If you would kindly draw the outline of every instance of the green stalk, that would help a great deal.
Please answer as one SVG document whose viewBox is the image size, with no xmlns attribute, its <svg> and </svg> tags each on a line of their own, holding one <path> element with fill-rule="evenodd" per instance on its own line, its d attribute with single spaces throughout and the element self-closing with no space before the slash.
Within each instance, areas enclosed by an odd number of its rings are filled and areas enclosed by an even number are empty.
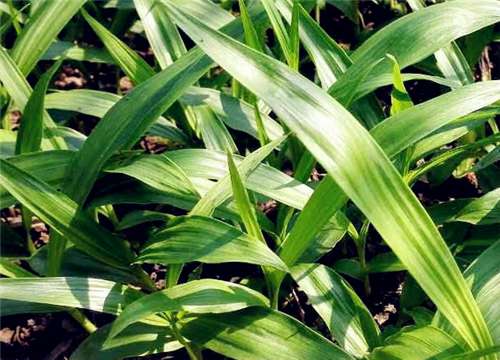
<svg viewBox="0 0 500 360">
<path fill-rule="evenodd" d="M 96 331 L 98 329 L 97 328 L 81 311 L 77 309 L 71 309 L 67 310 L 68 314 L 73 317 L 74 320 L 76 321 L 90 334 Z"/>
<path fill-rule="evenodd" d="M 179 330 L 177 326 L 176 318 L 174 314 L 167 314 L 167 317 L 170 322 L 172 332 L 174 336 L 185 348 L 191 360 L 202 360 L 203 358 L 200 350 L 196 349 L 192 344 L 185 340 L 183 336 L 181 335 Z"/>
<path fill-rule="evenodd" d="M 34 254 L 36 251 L 36 249 L 32 240 L 30 231 L 32 223 L 31 218 L 32 218 L 32 214 L 26 207 L 22 206 L 21 207 L 21 215 L 23 226 L 25 230 L 26 234 L 26 242 L 28 250 L 30 254 Z"/>
</svg>

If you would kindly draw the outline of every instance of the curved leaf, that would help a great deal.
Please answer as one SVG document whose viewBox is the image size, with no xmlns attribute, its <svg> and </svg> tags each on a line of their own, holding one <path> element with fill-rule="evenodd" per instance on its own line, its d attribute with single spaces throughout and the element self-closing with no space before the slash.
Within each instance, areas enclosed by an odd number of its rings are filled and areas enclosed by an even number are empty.
<svg viewBox="0 0 500 360">
<path fill-rule="evenodd" d="M 104 325 L 85 339 L 71 355 L 69 360 L 86 360 L 90 359 L 97 360 L 122 360 L 129 357 L 134 356 L 148 355 L 163 352 L 174 351 L 183 347 L 175 338 L 169 328 L 164 326 L 154 326 L 141 323 L 135 323 L 130 326 L 123 332 L 113 339 L 109 339 L 109 333 L 111 329 L 111 324 Z"/>
<path fill-rule="evenodd" d="M 444 359 L 451 355 L 463 353 L 463 349 L 448 335 L 444 332 L 431 326 L 426 326 L 421 328 L 411 329 L 407 329 L 388 338 L 385 345 L 379 348 L 375 349 L 369 357 L 370 360 L 387 360 L 406 359 L 411 360 Z"/>
<path fill-rule="evenodd" d="M 500 263 L 498 260 L 500 257 L 500 241 L 496 241 L 474 261 L 464 273 L 465 278 L 470 286 L 473 293 L 487 323 L 494 341 L 496 345 L 500 345 L 500 305 L 498 301 L 500 297 Z M 449 322 L 438 312 L 433 320 L 433 324 L 452 334 L 457 332 L 453 329 L 453 325 Z"/>
<path fill-rule="evenodd" d="M 7 50 L 0 46 L 0 80 L 17 106 L 23 111 L 32 93 L 32 89 L 19 68 L 7 52 Z M 54 136 L 53 129 L 57 126 L 46 111 L 43 112 L 44 129 L 50 142 L 55 149 L 65 149 L 66 145 L 61 138 Z"/>
<path fill-rule="evenodd" d="M 294 279 L 299 285 L 301 290 L 306 293 L 311 304 L 325 322 L 332 334 L 334 339 L 349 353 L 359 358 L 367 355 L 371 349 L 379 344 L 379 330 L 370 313 L 361 300 L 347 283 L 337 273 L 325 266 L 316 264 L 301 264 L 291 268 L 291 273 Z"/>
<path fill-rule="evenodd" d="M 63 0 L 54 0 L 52 1 L 45 1 L 41 2 L 29 19 L 15 43 L 11 51 L 12 57 L 19 67 L 24 75 L 29 74 L 40 58 L 46 51 L 59 32 L 63 29 L 66 24 L 87 0 L 73 0 L 70 2 Z"/>
<path fill-rule="evenodd" d="M 240 262 L 271 266 L 286 272 L 287 268 L 283 263 L 265 244 L 245 234 L 236 228 L 214 219 L 200 216 L 180 217 L 167 228 L 152 236 L 151 240 L 145 245 L 135 262 L 174 264 L 180 264 L 195 261 L 210 263 L 229 262 Z"/>
<path fill-rule="evenodd" d="M 203 315 L 185 325 L 181 330 L 182 335 L 194 343 L 234 359 L 297 360 L 309 359 L 313 360 L 328 359 L 352 359 L 349 355 L 332 343 L 296 320 L 285 314 L 267 308 L 255 307 L 232 313 L 212 315 Z"/>
<path fill-rule="evenodd" d="M 22 301 L 76 308 L 80 308 L 113 314 L 117 314 L 121 312 L 126 305 L 141 297 L 141 294 L 137 291 L 122 285 L 107 280 L 87 278 L 57 277 L 52 278 L 22 278 L 0 279 L 0 298 L 2 299 Z"/>
<path fill-rule="evenodd" d="M 55 150 L 53 151 L 46 151 L 35 153 L 31 153 L 14 156 L 8 159 L 9 162 L 18 168 L 30 174 L 34 177 L 43 181 L 53 186 L 59 186 L 62 182 L 74 153 L 73 151 L 59 150 Z M 0 207 L 3 208 L 11 206 L 16 202 L 15 198 L 11 196 L 7 189 L 0 184 Z"/>
<path fill-rule="evenodd" d="M 365 41 L 351 56 L 354 63 L 339 81 L 332 86 L 329 91 L 337 94 L 351 91 L 363 76 L 365 69 L 373 63 L 383 58 L 388 52 L 397 58 L 401 68 L 414 64 L 444 47 L 454 40 L 497 22 L 500 20 L 500 9 L 496 0 L 479 0 L 472 2 L 465 0 L 459 0 L 431 6 L 414 13 L 409 14 L 389 24 Z M 383 61 L 371 71 L 370 76 L 372 80 L 384 74 L 390 73 L 390 62 Z M 456 21 L 449 21 L 450 17 Z"/>
<path fill-rule="evenodd" d="M 106 92 L 86 89 L 77 89 L 73 90 L 55 92 L 46 95 L 45 100 L 45 108 L 52 109 L 74 111 L 100 118 L 104 117 L 105 115 L 122 97 L 118 95 Z M 146 131 L 146 134 L 153 135 L 162 136 L 182 144 L 188 142 L 185 134 L 171 122 L 165 118 L 160 116 Z"/>
<path fill-rule="evenodd" d="M 483 318 L 451 254 L 432 221 L 381 149 L 362 126 L 344 108 L 311 82 L 275 60 L 246 47 L 219 32 L 213 30 L 189 15 L 173 7 L 169 6 L 173 17 L 200 47 L 240 82 L 271 106 L 275 112 L 298 137 L 367 217 L 398 256 L 429 296 L 454 324 L 473 349 L 491 345 L 491 338 Z M 360 175 L 370 173 L 370 177 Z"/>
<path fill-rule="evenodd" d="M 220 313 L 229 312 L 252 306 L 268 306 L 269 302 L 264 296 L 257 292 L 241 285 L 213 279 L 202 279 L 193 281 L 172 287 L 146 296 L 141 298 L 127 306 L 114 323 L 109 335 L 110 338 L 114 337 L 131 324 L 156 313 L 164 312 L 181 311 L 200 314 L 207 313 Z"/>
<path fill-rule="evenodd" d="M 132 259 L 132 253 L 123 240 L 117 237 L 90 219 L 86 213 L 77 212 L 77 205 L 69 198 L 49 185 L 37 179 L 4 160 L 0 160 L 2 169 L 0 173 L 0 184 L 20 202 L 57 232 L 71 240 L 76 246 L 90 255 L 110 265 L 127 269 Z"/>
</svg>

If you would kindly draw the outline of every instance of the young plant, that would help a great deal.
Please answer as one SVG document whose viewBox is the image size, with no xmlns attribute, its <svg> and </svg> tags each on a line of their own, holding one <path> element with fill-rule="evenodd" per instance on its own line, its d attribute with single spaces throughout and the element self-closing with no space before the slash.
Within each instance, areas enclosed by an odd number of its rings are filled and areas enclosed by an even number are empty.
<svg viewBox="0 0 500 360">
<path fill-rule="evenodd" d="M 472 73 L 484 47 L 492 42 L 494 25 L 500 20 L 498 0 L 457 0 L 428 6 L 417 0 L 408 0 L 408 13 L 370 32 L 360 17 L 365 3 L 336 1 L 260 0 L 235 2 L 196 0 L 135 0 L 131 3 L 50 0 L 38 3 L 12 2 L 0 6 L 1 20 L 8 19 L 1 31 L 0 66 L 2 125 L 0 132 L 0 206 L 23 220 L 23 232 L 2 215 L 0 304 L 1 316 L 66 312 L 89 334 L 69 355 L 71 359 L 118 359 L 162 353 L 188 358 L 287 359 L 496 359 L 500 351 L 500 243 L 496 229 L 500 223 L 498 178 L 499 138 L 495 117 L 500 111 L 500 80 L 474 81 Z M 113 79 L 128 79 L 132 86 L 122 92 L 119 82 L 100 87 L 53 91 L 52 79 L 62 65 L 80 67 L 93 77 L 107 70 Z M 353 50 L 345 51 L 319 22 L 320 12 L 335 11 L 343 11 L 354 31 Z M 432 198 L 421 187 L 439 187 L 465 172 L 475 184 L 475 195 Z M 399 286 L 389 326 L 376 313 L 376 295 L 392 292 L 379 275 Z M 428 82 L 438 95 L 419 102 L 409 81 Z M 31 224 L 35 220 L 49 227 L 48 246 L 32 237 Z M 153 55 L 143 58 L 135 40 L 145 38 Z M 22 114 L 18 131 L 9 120 L 15 110 Z M 474 40 L 481 44 L 479 51 L 470 45 Z"/>
</svg>

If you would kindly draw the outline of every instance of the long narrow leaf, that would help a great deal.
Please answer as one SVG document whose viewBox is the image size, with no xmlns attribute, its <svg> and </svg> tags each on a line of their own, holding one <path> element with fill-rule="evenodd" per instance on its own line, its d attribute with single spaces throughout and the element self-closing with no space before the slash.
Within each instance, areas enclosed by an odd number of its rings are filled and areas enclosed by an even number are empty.
<svg viewBox="0 0 500 360">
<path fill-rule="evenodd" d="M 40 79 L 34 89 L 24 109 L 22 121 L 18 132 L 16 144 L 16 154 L 38 151 L 41 145 L 43 134 L 43 125 L 44 103 L 45 94 L 51 79 L 61 64 L 61 60 L 53 65 Z"/>
<path fill-rule="evenodd" d="M 299 74 L 295 74 L 273 59 L 260 54 L 213 30 L 172 6 L 171 11 L 176 20 L 200 47 L 244 85 L 272 106 L 277 115 L 286 122 L 323 166 L 374 225 L 430 297 L 454 324 L 471 347 L 475 349 L 492 344 L 490 334 L 469 290 L 451 254 L 432 221 L 380 148 L 351 115 L 330 97 Z M 370 172 L 370 177 L 360 176 Z"/>
<path fill-rule="evenodd" d="M 0 160 L 2 168 L 0 175 L 0 183 L 6 189 L 21 203 L 57 232 L 70 240 L 78 247 L 92 256 L 104 262 L 114 266 L 127 268 L 132 259 L 132 253 L 123 241 L 90 219 L 87 214 L 77 212 L 77 205 L 69 198 L 52 187 L 21 170 L 4 160 Z"/>
<path fill-rule="evenodd" d="M 11 52 L 12 57 L 19 67 L 24 75 L 29 74 L 40 58 L 43 55 L 57 35 L 67 23 L 87 0 L 73 0 L 69 2 L 62 0 L 54 0 L 41 2 L 30 18 L 20 35 L 17 39 Z"/>
<path fill-rule="evenodd" d="M 24 278 L 0 279 L 0 299 L 21 300 L 36 303 L 46 304 L 85 309 L 113 314 L 117 314 L 121 312 L 126 305 L 142 296 L 139 292 L 127 287 L 107 280 L 86 278 L 57 277 L 55 278 Z"/>
</svg>

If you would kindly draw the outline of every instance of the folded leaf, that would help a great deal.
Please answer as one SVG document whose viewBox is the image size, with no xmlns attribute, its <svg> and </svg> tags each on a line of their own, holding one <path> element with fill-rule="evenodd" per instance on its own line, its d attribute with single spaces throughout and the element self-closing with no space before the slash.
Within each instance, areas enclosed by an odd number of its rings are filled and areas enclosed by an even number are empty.
<svg viewBox="0 0 500 360">
<path fill-rule="evenodd" d="M 316 264 L 301 264 L 291 268 L 291 274 L 300 287 L 307 295 L 311 304 L 325 322 L 333 336 L 340 346 L 353 356 L 360 358 L 367 355 L 371 349 L 379 345 L 379 330 L 369 311 L 354 291 L 337 273 L 325 266 Z"/>
</svg>

